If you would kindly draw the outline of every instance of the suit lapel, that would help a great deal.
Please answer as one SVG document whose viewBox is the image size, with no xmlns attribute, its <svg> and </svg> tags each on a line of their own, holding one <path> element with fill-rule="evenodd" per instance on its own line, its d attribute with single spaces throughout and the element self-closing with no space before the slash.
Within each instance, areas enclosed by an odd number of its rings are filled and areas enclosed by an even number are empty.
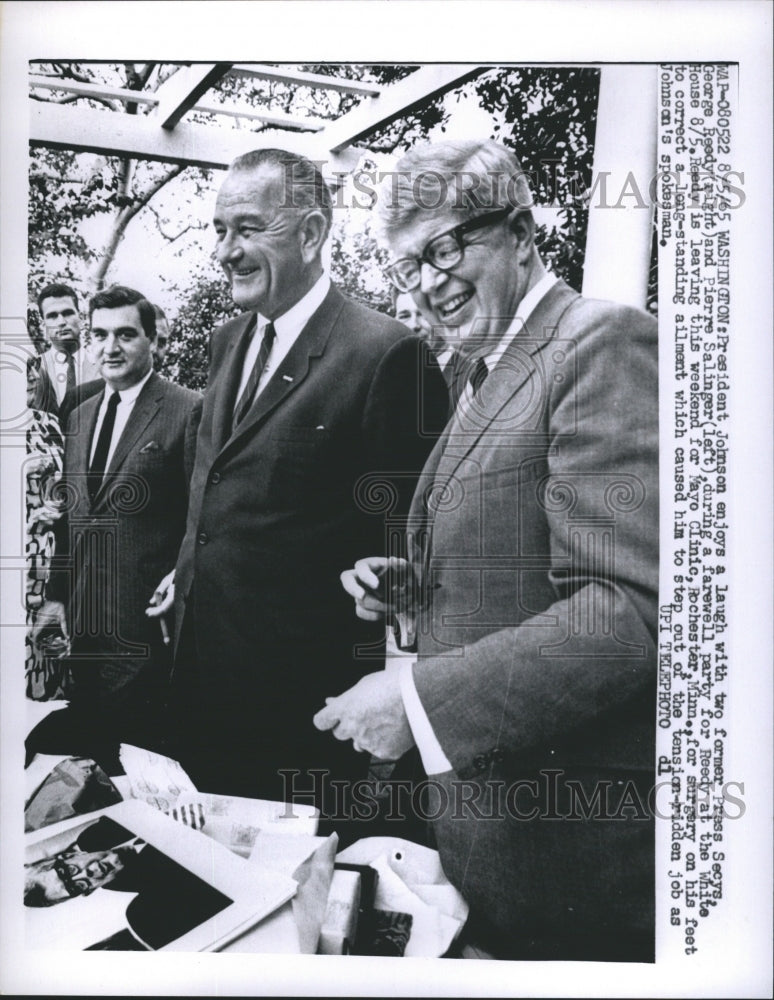
<svg viewBox="0 0 774 1000">
<path fill-rule="evenodd" d="M 72 457 L 67 471 L 75 473 L 79 476 L 85 476 L 88 470 L 90 453 L 98 412 L 104 396 L 104 390 L 85 401 L 79 409 L 79 420 L 80 430 L 68 436 L 66 446 Z"/>
<path fill-rule="evenodd" d="M 92 505 L 95 509 L 101 500 L 111 476 L 117 472 L 125 461 L 130 451 L 140 436 L 157 414 L 163 400 L 163 393 L 159 391 L 162 385 L 160 377 L 153 373 L 143 387 L 133 407 L 104 475 L 102 483 Z"/>
<path fill-rule="evenodd" d="M 562 281 L 558 281 L 543 298 L 524 324 L 522 331 L 513 338 L 496 368 L 483 384 L 471 406 L 466 409 L 458 409 L 453 418 L 437 468 L 434 488 L 441 489 L 446 486 L 461 464 L 528 381 L 534 381 L 533 391 L 542 395 L 543 387 L 539 384 L 544 374 L 534 358 L 553 338 L 562 315 L 572 302 L 580 296 Z"/>
<path fill-rule="evenodd" d="M 241 331 L 231 338 L 225 350 L 225 355 L 221 364 L 221 383 L 215 396 L 213 419 L 213 440 L 218 451 L 222 448 L 231 435 L 232 418 L 246 353 L 257 321 L 253 314 L 244 318 L 244 324 Z"/>
<path fill-rule="evenodd" d="M 288 353 L 262 390 L 247 415 L 226 441 L 222 450 L 230 448 L 247 434 L 252 433 L 289 395 L 295 391 L 308 375 L 313 359 L 323 355 L 329 337 L 343 306 L 344 298 L 332 285 L 329 291 L 319 308 L 308 321 Z M 229 410 L 229 422 L 232 415 Z"/>
</svg>

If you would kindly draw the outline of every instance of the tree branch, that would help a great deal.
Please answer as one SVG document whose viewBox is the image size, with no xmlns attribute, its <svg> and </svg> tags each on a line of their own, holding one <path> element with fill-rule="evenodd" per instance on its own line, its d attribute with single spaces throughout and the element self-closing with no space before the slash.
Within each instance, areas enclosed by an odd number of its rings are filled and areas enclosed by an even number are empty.
<svg viewBox="0 0 774 1000">
<path fill-rule="evenodd" d="M 154 217 L 158 231 L 163 238 L 170 243 L 174 243 L 189 231 L 194 230 L 203 230 L 207 228 L 206 224 L 202 223 L 190 223 L 177 233 L 173 235 L 171 235 L 165 231 L 160 214 L 151 203 L 146 206 Z"/>
</svg>

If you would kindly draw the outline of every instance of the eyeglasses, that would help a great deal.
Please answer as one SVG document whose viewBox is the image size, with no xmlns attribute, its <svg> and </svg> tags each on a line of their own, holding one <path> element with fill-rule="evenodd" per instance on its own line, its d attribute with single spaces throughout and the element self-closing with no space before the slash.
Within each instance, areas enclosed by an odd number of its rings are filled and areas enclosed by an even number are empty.
<svg viewBox="0 0 774 1000">
<path fill-rule="evenodd" d="M 429 241 L 418 258 L 405 257 L 396 261 L 386 269 L 387 276 L 400 292 L 409 292 L 415 290 L 421 284 L 421 268 L 423 263 L 427 263 L 437 270 L 443 272 L 449 272 L 462 261 L 466 244 L 463 241 L 463 236 L 471 232 L 490 226 L 503 219 L 513 211 L 512 207 L 507 207 L 468 220 Z"/>
</svg>

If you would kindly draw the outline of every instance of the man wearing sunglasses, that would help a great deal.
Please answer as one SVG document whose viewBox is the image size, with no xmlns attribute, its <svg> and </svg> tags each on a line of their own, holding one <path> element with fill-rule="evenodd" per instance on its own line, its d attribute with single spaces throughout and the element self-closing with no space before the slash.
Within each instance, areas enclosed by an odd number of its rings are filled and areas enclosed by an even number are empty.
<svg viewBox="0 0 774 1000">
<path fill-rule="evenodd" d="M 381 556 L 362 559 L 341 577 L 360 618 L 391 620 L 405 647 L 412 643 L 418 658 L 394 672 L 371 674 L 318 711 L 315 724 L 379 757 L 395 758 L 417 744 L 429 780 L 427 808 L 445 872 L 471 904 L 470 935 L 492 955 L 500 958 L 654 961 L 654 825 L 648 797 L 654 783 L 658 530 L 656 322 L 638 309 L 584 299 L 547 271 L 536 248 L 529 187 L 513 154 L 492 141 L 437 144 L 413 150 L 399 163 L 390 195 L 380 203 L 384 234 L 395 259 L 388 272 L 398 290 L 411 292 L 424 314 L 443 327 L 461 359 L 459 401 L 453 419 L 425 465 L 409 515 L 409 561 Z"/>
</svg>

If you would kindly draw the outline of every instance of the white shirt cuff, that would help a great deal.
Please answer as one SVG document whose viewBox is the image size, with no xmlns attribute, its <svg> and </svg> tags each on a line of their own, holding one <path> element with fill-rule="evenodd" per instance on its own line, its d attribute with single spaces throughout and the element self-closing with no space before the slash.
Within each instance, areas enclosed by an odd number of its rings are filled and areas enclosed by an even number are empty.
<svg viewBox="0 0 774 1000">
<path fill-rule="evenodd" d="M 402 663 L 399 669 L 399 684 L 405 711 L 416 744 L 419 750 L 425 772 L 429 775 L 442 773 L 452 769 L 451 765 L 435 735 L 432 726 L 422 705 L 416 689 L 413 677 L 413 661 Z"/>
</svg>

